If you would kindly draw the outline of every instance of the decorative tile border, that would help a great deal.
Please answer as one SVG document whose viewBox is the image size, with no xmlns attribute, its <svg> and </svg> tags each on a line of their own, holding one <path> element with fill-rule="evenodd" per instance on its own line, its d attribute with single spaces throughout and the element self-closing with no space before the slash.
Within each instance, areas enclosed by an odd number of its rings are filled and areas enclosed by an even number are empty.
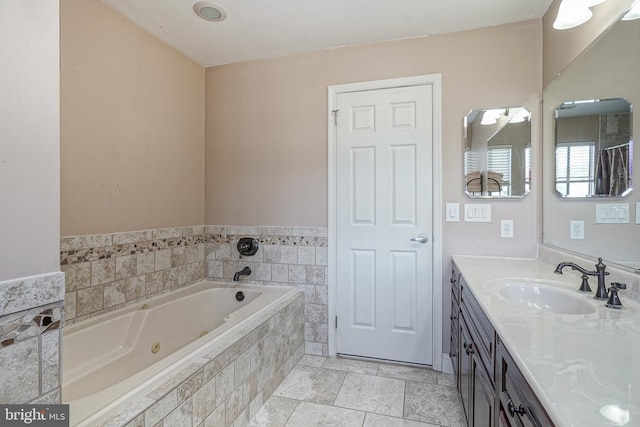
<svg viewBox="0 0 640 427">
<path fill-rule="evenodd" d="M 59 301 L 58 303 L 32 309 L 6 316 L 0 318 L 0 349 L 32 338 L 37 337 L 46 332 L 59 329 L 62 321 L 62 305 Z"/>
</svg>

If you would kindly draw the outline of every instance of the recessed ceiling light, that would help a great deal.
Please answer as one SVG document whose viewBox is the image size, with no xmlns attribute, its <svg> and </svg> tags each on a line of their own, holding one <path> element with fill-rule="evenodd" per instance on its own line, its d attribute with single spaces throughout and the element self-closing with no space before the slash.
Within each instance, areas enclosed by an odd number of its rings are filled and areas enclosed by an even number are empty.
<svg viewBox="0 0 640 427">
<path fill-rule="evenodd" d="M 202 1 L 194 4 L 193 9 L 197 16 L 205 20 L 214 22 L 218 22 L 224 20 L 227 16 L 226 11 L 220 6 L 210 2 Z"/>
</svg>

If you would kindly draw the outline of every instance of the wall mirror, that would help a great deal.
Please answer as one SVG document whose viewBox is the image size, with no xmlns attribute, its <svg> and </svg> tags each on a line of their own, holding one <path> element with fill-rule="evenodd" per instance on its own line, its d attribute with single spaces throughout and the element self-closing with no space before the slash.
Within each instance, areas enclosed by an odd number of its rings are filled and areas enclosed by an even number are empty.
<svg viewBox="0 0 640 427">
<path fill-rule="evenodd" d="M 491 198 L 520 198 L 529 193 L 531 186 L 531 133 L 530 112 L 522 106 L 482 110 L 472 110 L 463 119 L 464 143 L 464 190 L 470 197 Z"/>
<path fill-rule="evenodd" d="M 631 189 L 633 149 L 632 136 L 632 105 L 622 97 L 612 99 L 595 99 L 563 102 L 555 111 L 555 174 L 556 190 L 562 197 L 622 197 L 628 195 Z"/>
<path fill-rule="evenodd" d="M 632 106 L 640 103 L 640 85 L 637 80 L 640 67 L 640 50 L 637 43 L 640 38 L 640 20 L 619 20 L 599 37 L 543 90 L 542 120 L 543 154 L 542 162 L 543 184 L 543 240 L 544 244 L 593 258 L 602 257 L 607 264 L 614 264 L 640 271 L 640 226 L 637 219 L 637 213 L 640 208 L 640 191 L 625 190 L 616 191 L 604 198 L 597 192 L 597 171 L 585 168 L 583 175 L 593 177 L 593 190 L 586 190 L 584 186 L 574 194 L 573 188 L 566 189 L 566 183 L 561 183 L 568 197 L 563 197 L 556 178 L 556 147 L 558 140 L 562 144 L 564 129 L 556 129 L 555 117 L 557 109 L 559 118 L 573 110 L 577 112 L 581 108 L 593 108 L 605 100 L 612 100 L 604 104 L 617 105 L 629 109 L 629 141 L 623 135 L 621 141 L 612 142 L 613 145 L 623 145 L 628 142 L 628 154 L 623 152 L 621 157 L 627 159 L 629 178 L 640 166 L 640 156 L 633 152 L 632 129 L 639 129 L 638 115 L 632 113 Z M 605 223 L 598 219 L 598 209 L 611 204 L 627 208 L 628 218 L 620 223 Z M 583 236 L 571 235 L 571 221 L 578 221 L 585 225 Z M 594 136 L 593 161 L 596 166 L 599 147 L 595 144 L 601 137 L 596 130 Z M 577 178 L 578 172 L 571 169 L 570 173 L 565 172 L 564 180 Z M 611 182 L 599 191 L 611 193 Z M 592 100 L 582 105 L 575 100 Z M 621 125 L 625 121 L 615 119 L 615 125 Z M 613 129 L 617 135 L 621 131 Z"/>
</svg>

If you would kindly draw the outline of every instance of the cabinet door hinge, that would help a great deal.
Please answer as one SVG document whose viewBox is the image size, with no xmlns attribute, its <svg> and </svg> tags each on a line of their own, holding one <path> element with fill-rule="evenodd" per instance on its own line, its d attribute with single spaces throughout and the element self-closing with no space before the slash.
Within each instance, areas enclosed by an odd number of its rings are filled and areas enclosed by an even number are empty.
<svg viewBox="0 0 640 427">
<path fill-rule="evenodd" d="M 334 123 L 336 127 L 338 125 L 337 120 L 339 110 L 338 109 L 334 109 L 333 111 L 332 109 L 332 113 L 334 118 Z"/>
</svg>

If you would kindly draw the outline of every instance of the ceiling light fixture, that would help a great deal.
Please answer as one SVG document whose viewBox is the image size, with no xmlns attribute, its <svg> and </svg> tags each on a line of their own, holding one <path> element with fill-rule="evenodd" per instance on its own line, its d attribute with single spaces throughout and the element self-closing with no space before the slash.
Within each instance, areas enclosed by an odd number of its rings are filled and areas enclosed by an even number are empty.
<svg viewBox="0 0 640 427">
<path fill-rule="evenodd" d="M 223 20 L 227 17 L 226 11 L 220 6 L 210 2 L 205 1 L 201 1 L 194 4 L 193 9 L 196 15 L 205 20 L 213 22 L 219 22 Z"/>
</svg>

